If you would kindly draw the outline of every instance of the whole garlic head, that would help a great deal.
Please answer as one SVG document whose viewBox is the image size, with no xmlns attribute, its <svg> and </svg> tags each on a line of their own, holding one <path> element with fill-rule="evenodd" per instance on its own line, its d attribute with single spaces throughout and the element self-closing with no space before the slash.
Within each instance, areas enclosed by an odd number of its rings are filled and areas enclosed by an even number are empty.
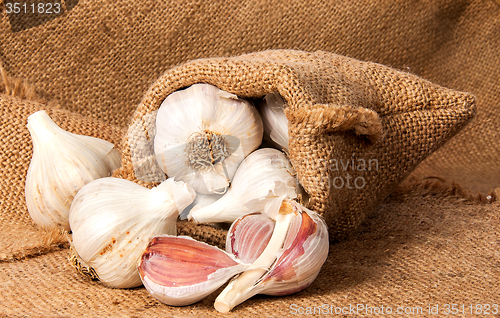
<svg viewBox="0 0 500 318">
<path fill-rule="evenodd" d="M 120 153 L 115 149 L 113 144 L 97 138 L 70 133 L 62 129 L 55 124 L 45 111 L 41 110 L 29 116 L 27 126 L 32 138 L 33 146 L 33 156 L 28 169 L 25 187 L 25 197 L 29 214 L 36 224 L 49 227 L 61 227 L 69 231 L 68 215 L 72 201 L 77 192 L 86 184 L 96 179 L 109 176 L 113 170 L 119 168 L 121 161 Z"/>
<path fill-rule="evenodd" d="M 261 144 L 263 133 L 263 124 L 256 108 L 247 101 L 209 84 L 195 84 L 183 90 L 176 91 L 168 96 L 163 102 L 157 113 L 156 122 L 156 134 L 154 140 L 154 150 L 159 165 L 167 175 L 190 184 L 196 191 L 204 194 L 224 192 L 228 187 L 240 162 Z"/>
<path fill-rule="evenodd" d="M 152 237 L 164 234 L 176 235 L 176 221 L 179 213 L 193 201 L 196 195 L 193 189 L 182 181 L 176 181 L 172 178 L 168 179 L 155 188 L 148 189 L 128 180 L 110 177 L 96 180 L 83 187 L 76 196 L 71 206 L 69 219 L 72 232 L 73 244 L 75 250 L 82 260 L 96 271 L 101 282 L 108 286 L 118 288 L 128 288 L 140 286 L 141 282 L 137 266 L 140 257 Z"/>
</svg>

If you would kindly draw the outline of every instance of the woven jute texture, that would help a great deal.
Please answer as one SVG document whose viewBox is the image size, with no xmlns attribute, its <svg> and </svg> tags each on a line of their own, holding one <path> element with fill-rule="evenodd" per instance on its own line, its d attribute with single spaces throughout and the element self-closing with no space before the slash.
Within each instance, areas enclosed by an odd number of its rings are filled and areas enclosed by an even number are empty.
<svg viewBox="0 0 500 318">
<path fill-rule="evenodd" d="M 255 67 L 242 55 L 266 50 L 289 49 L 305 51 L 307 63 L 301 58 L 260 58 L 260 69 L 272 70 L 268 81 L 257 88 L 240 86 L 254 79 L 244 78 L 232 84 L 220 77 L 190 74 L 178 81 L 184 83 L 214 80 L 214 84 L 258 98 L 272 89 L 281 92 L 288 101 L 298 101 L 296 94 L 307 92 L 302 114 L 298 103 L 288 105 L 288 115 L 294 120 L 293 136 L 312 128 L 307 120 L 326 113 L 334 103 L 337 114 L 352 115 L 336 127 L 327 121 L 308 137 L 309 164 L 300 169 L 301 181 L 311 189 L 325 189 L 323 184 L 309 178 L 307 171 L 323 168 L 314 153 L 330 159 L 368 159 L 383 154 L 384 144 L 395 152 L 385 153 L 385 166 L 380 166 L 379 187 L 367 175 L 366 202 L 355 203 L 344 188 L 331 197 L 316 192 L 312 205 L 320 208 L 337 204 L 329 198 L 346 198 L 346 205 L 365 204 L 375 207 L 361 225 L 340 242 L 331 245 L 330 255 L 315 283 L 303 292 L 288 297 L 256 297 L 237 307 L 228 317 L 296 317 L 315 307 L 330 316 L 375 316 L 369 312 L 351 310 L 360 305 L 393 309 L 387 316 L 444 316 L 447 304 L 457 304 L 461 311 L 454 316 L 476 316 L 490 304 L 499 303 L 500 181 L 499 105 L 500 97 L 500 1 L 493 0 L 380 1 L 357 0 L 290 2 L 274 1 L 151 1 L 106 0 L 102 1 L 55 0 L 62 6 L 62 12 L 44 14 L 6 13 L 13 1 L 0 1 L 0 139 L 0 317 L 164 317 L 220 317 L 212 308 L 216 293 L 200 303 L 180 308 L 163 305 L 148 295 L 145 289 L 111 290 L 78 274 L 68 264 L 70 253 L 65 234 L 36 227 L 29 218 L 24 201 L 24 180 L 31 155 L 31 144 L 25 119 L 33 112 L 44 108 L 63 129 L 112 141 L 124 154 L 122 177 L 131 177 L 128 143 L 122 144 L 137 108 L 146 109 L 155 98 L 150 92 L 170 73 L 198 65 L 219 65 L 218 74 L 229 74 L 237 69 Z M 225 232 L 181 221 L 178 232 L 220 245 Z M 475 98 L 477 117 L 436 151 L 436 147 L 458 130 L 460 113 L 445 108 L 465 110 L 472 105 L 471 96 Z M 281 84 L 306 70 L 313 73 L 299 76 L 293 87 L 303 87 L 302 91 L 287 90 L 285 86 L 275 87 L 278 74 L 286 73 Z M 433 151 L 416 169 L 404 184 L 376 206 L 416 164 Z M 343 93 L 333 102 L 329 93 L 333 72 L 343 79 L 334 86 Z M 407 147 L 400 147 L 416 127 L 428 127 Z M 410 105 L 413 101 L 414 112 L 389 115 L 395 105 Z M 294 138 L 294 148 L 301 150 L 306 139 Z M 165 83 L 162 96 L 179 84 Z M 449 127 L 429 124 L 434 120 L 446 121 Z M 359 124 L 364 115 L 369 123 L 366 130 Z M 28 0 L 26 9 L 43 1 Z M 408 314 L 395 314 L 397 308 L 407 309 Z M 318 86 L 303 85 L 312 79 Z M 326 70 L 324 77 L 313 70 Z M 429 310 L 438 306 L 438 315 Z M 338 176 L 331 171 L 328 180 Z M 498 316 L 490 306 L 491 317 Z M 336 146 L 321 147 L 334 141 Z M 371 78 L 385 79 L 368 83 Z M 349 104 L 338 103 L 343 97 Z M 427 107 L 427 118 L 421 109 Z M 375 69 L 382 73 L 364 72 Z"/>
<path fill-rule="evenodd" d="M 134 171 L 140 170 L 142 176 L 144 168 L 137 169 L 137 162 L 154 160 L 153 146 L 154 114 L 168 95 L 174 91 L 196 83 L 208 83 L 242 97 L 257 98 L 273 92 L 278 92 L 286 102 L 285 112 L 289 121 L 289 157 L 297 173 L 298 180 L 310 196 L 308 207 L 324 217 L 329 227 L 329 232 L 331 240 L 340 240 L 362 221 L 366 213 L 387 196 L 398 183 L 402 181 L 415 166 L 452 136 L 474 116 L 475 108 L 473 96 L 437 86 L 415 76 L 394 70 L 379 64 L 362 62 L 327 52 L 308 53 L 291 50 L 272 50 L 229 58 L 203 59 L 184 64 L 166 72 L 148 90 L 133 117 L 124 144 L 123 168 L 114 174 L 133 181 L 141 181 Z M 145 154 L 143 159 L 138 152 L 151 153 L 149 160 Z"/>
<path fill-rule="evenodd" d="M 348 311 L 360 305 L 389 308 L 394 312 L 382 317 L 441 317 L 446 315 L 429 315 L 429 307 L 439 306 L 439 313 L 443 313 L 447 304 L 473 305 L 475 311 L 477 303 L 485 309 L 485 304 L 498 303 L 498 278 L 500 274 L 498 251 L 500 228 L 498 217 L 499 204 L 480 205 L 450 197 L 423 196 L 419 193 L 392 198 L 390 202 L 381 204 L 372 218 L 347 240 L 331 246 L 329 257 L 315 282 L 303 292 L 288 297 L 275 297 L 257 296 L 237 307 L 226 317 L 296 317 L 316 307 L 316 316 L 341 317 L 367 317 L 382 316 L 363 311 Z M 212 308 L 217 292 L 197 304 L 185 307 L 171 307 L 160 303 L 150 296 L 144 288 L 125 290 L 109 289 L 76 273 L 67 263 L 68 249 L 63 249 L 53 253 L 14 262 L 0 262 L 1 293 L 0 298 L 0 311 L 7 317 L 222 317 Z M 409 314 L 395 314 L 399 306 Z M 460 314 L 456 317 L 475 317 L 475 315 Z"/>
</svg>

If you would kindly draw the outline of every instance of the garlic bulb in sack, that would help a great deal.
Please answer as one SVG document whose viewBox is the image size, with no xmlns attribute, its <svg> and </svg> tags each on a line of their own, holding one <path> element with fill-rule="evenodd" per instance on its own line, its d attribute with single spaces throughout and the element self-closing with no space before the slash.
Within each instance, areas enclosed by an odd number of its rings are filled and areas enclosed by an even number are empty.
<svg viewBox="0 0 500 318">
<path fill-rule="evenodd" d="M 222 197 L 213 203 L 203 207 L 193 207 L 187 218 L 197 223 L 233 222 L 238 218 L 244 215 L 255 212 L 260 212 L 266 210 L 266 205 L 270 204 L 273 200 L 280 203 L 285 198 L 295 199 L 300 190 L 300 186 L 294 175 L 294 171 L 290 162 L 282 152 L 278 150 L 270 148 L 262 148 L 252 153 L 240 164 L 229 189 Z"/>
<path fill-rule="evenodd" d="M 69 230 L 68 215 L 73 198 L 84 185 L 96 179 L 109 176 L 113 170 L 119 168 L 121 161 L 120 153 L 115 149 L 113 144 L 97 138 L 70 133 L 62 129 L 55 124 L 45 111 L 41 110 L 29 116 L 27 126 L 32 138 L 33 146 L 33 156 L 28 169 L 25 188 L 25 198 L 29 213 L 34 222 L 40 226 L 59 227 Z"/>
<path fill-rule="evenodd" d="M 196 84 L 182 90 L 177 91 L 171 94 L 164 100 L 157 113 L 156 122 L 156 134 L 154 138 L 154 151 L 159 165 L 167 175 L 190 184 L 198 192 L 206 194 L 213 193 L 223 193 L 228 187 L 240 162 L 261 144 L 263 133 L 262 121 L 255 107 L 245 100 L 208 84 Z"/>
<path fill-rule="evenodd" d="M 293 294 L 306 288 L 315 280 L 328 256 L 329 246 L 328 230 L 326 224 L 319 215 L 307 209 L 296 202 L 288 200 L 284 200 L 274 218 L 275 222 L 274 228 L 270 231 L 269 220 L 259 215 L 247 215 L 233 223 L 228 233 L 226 247 L 228 252 L 238 255 L 238 250 L 245 252 L 245 262 L 251 262 L 250 268 L 230 282 L 216 299 L 214 306 L 218 312 L 227 312 L 244 301 L 257 294 L 263 294 L 280 296 Z M 262 231 L 254 230 L 262 228 L 266 229 Z"/>
<path fill-rule="evenodd" d="M 288 120 L 284 112 L 285 103 L 279 94 L 275 93 L 272 93 L 265 96 L 264 101 L 259 106 L 259 112 L 263 121 L 264 131 L 264 138 L 272 143 L 275 147 L 288 153 Z"/>
<path fill-rule="evenodd" d="M 73 237 L 73 247 L 82 260 L 96 271 L 101 282 L 110 287 L 123 288 L 129 288 L 142 285 L 137 266 L 141 255 L 152 237 L 164 234 L 176 235 L 176 221 L 179 213 L 193 201 L 196 195 L 193 189 L 183 182 L 169 178 L 154 189 L 148 189 L 128 180 L 110 177 L 96 180 L 83 187 L 76 196 L 71 206 L 69 219 Z"/>
</svg>

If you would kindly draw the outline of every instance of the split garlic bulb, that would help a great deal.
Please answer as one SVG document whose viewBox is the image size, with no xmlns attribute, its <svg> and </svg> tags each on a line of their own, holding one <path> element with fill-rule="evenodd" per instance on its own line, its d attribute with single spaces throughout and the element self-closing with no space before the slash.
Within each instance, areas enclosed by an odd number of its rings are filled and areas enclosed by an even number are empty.
<svg viewBox="0 0 500 318">
<path fill-rule="evenodd" d="M 257 214 L 244 216 L 233 224 L 228 232 L 226 248 L 228 252 L 241 254 L 238 250 L 244 252 L 246 262 L 251 262 L 250 267 L 243 273 L 232 280 L 215 300 L 214 306 L 218 312 L 227 312 L 244 301 L 257 294 L 264 294 L 278 296 L 289 295 L 305 289 L 315 280 L 328 256 L 329 248 L 329 242 L 327 225 L 318 214 L 307 209 L 298 203 L 290 200 L 284 200 L 274 218 L 275 223 L 272 229 L 269 220 Z"/>
<path fill-rule="evenodd" d="M 285 198 L 295 199 L 300 190 L 299 184 L 294 176 L 295 174 L 291 163 L 281 151 L 270 148 L 262 148 L 252 153 L 240 164 L 229 189 L 222 197 L 213 203 L 203 207 L 194 206 L 187 218 L 197 223 L 233 222 L 238 218 L 249 213 L 265 211 L 267 206 L 273 201 L 280 203 Z"/>
<path fill-rule="evenodd" d="M 188 237 L 176 237 L 165 235 L 154 238 L 143 253 L 139 266 L 139 271 L 145 287 L 155 298 L 169 305 L 181 306 L 197 302 L 216 290 L 231 278 L 235 277 L 216 299 L 214 306 L 219 312 L 227 312 L 237 305 L 256 294 L 281 295 L 288 295 L 302 290 L 311 284 L 317 276 L 328 255 L 329 245 L 327 227 L 319 215 L 295 202 L 285 199 L 279 204 L 273 206 L 270 213 L 255 213 L 243 216 L 233 223 L 227 234 L 226 252 Z"/>
<path fill-rule="evenodd" d="M 264 126 L 264 138 L 270 141 L 274 146 L 283 151 L 288 152 L 288 145 L 289 141 L 288 132 L 288 120 L 284 112 L 285 103 L 278 93 L 272 93 L 265 96 L 264 101 L 259 106 L 259 110 Z"/>
<path fill-rule="evenodd" d="M 119 168 L 121 161 L 120 154 L 111 143 L 100 139 L 87 136 L 73 134 L 62 129 L 55 124 L 45 111 L 41 110 L 29 116 L 27 126 L 32 138 L 33 146 L 33 156 L 28 169 L 25 187 L 25 195 L 27 207 L 30 215 L 34 222 L 40 226 L 59 227 L 69 230 L 68 215 L 72 200 L 78 191 L 86 184 L 96 179 L 109 176 L 113 170 Z"/>
<path fill-rule="evenodd" d="M 164 234 L 176 235 L 176 221 L 179 213 L 195 199 L 195 192 L 191 187 L 183 182 L 169 178 L 154 189 L 148 189 L 128 180 L 110 177 L 96 180 L 83 187 L 76 196 L 71 206 L 69 219 L 72 232 L 73 244 L 76 252 L 85 263 L 96 271 L 101 282 L 110 287 L 123 288 L 129 288 L 142 285 L 137 266 L 141 255 L 152 237 Z"/>
<path fill-rule="evenodd" d="M 211 193 L 223 193 L 228 187 L 240 162 L 261 144 L 263 133 L 262 121 L 255 107 L 245 100 L 208 84 L 195 84 L 183 90 L 176 91 L 168 96 L 163 102 L 157 113 L 156 122 L 156 134 L 154 140 L 154 151 L 159 165 L 167 175 L 190 184 L 198 192 L 206 194 Z"/>
</svg>

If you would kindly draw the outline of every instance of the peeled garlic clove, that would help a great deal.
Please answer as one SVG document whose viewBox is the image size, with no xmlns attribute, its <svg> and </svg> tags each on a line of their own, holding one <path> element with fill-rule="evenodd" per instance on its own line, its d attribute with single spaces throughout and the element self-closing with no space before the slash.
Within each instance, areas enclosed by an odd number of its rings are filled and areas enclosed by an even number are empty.
<svg viewBox="0 0 500 318">
<path fill-rule="evenodd" d="M 232 182 L 231 186 L 222 198 L 211 204 L 204 207 L 200 207 L 194 206 L 187 218 L 197 223 L 233 222 L 238 218 L 247 214 L 264 211 L 267 204 L 278 198 L 280 203 L 283 198 L 295 199 L 300 190 L 293 168 L 290 162 L 282 152 L 271 148 L 264 148 L 253 152 L 240 164 Z"/>
<path fill-rule="evenodd" d="M 285 103 L 278 93 L 272 93 L 265 96 L 264 101 L 259 106 L 259 110 L 264 126 L 264 138 L 270 142 L 279 149 L 288 152 L 288 120 L 284 112 Z"/>
<path fill-rule="evenodd" d="M 227 188 L 234 175 L 237 168 L 241 161 L 261 144 L 263 132 L 262 121 L 256 109 L 247 101 L 209 84 L 196 84 L 182 90 L 177 91 L 169 95 L 163 102 L 157 113 L 156 122 L 156 134 L 154 140 L 154 149 L 158 163 L 166 174 L 188 183 L 198 192 L 206 194 L 213 193 L 223 193 Z"/>
<path fill-rule="evenodd" d="M 257 294 L 282 295 L 288 295 L 302 290 L 311 284 L 317 276 L 328 255 L 329 244 L 327 227 L 323 220 L 315 213 L 290 200 L 284 200 L 276 217 L 276 225 L 268 244 L 260 255 L 246 271 L 231 281 L 217 298 L 214 305 L 219 312 L 227 312 L 249 298 Z M 237 241 L 241 241 L 241 248 L 246 249 L 245 242 L 252 242 L 244 237 L 237 235 L 237 225 L 232 231 L 235 235 L 227 237 Z M 268 222 L 254 217 L 253 222 L 265 225 Z"/>
<path fill-rule="evenodd" d="M 252 263 L 261 255 L 268 243 L 274 230 L 275 222 L 266 215 L 258 213 L 242 216 L 234 222 L 228 231 L 226 242 L 226 251 L 232 254 L 246 263 Z"/>
<path fill-rule="evenodd" d="M 162 235 L 153 239 L 146 249 L 141 258 L 138 268 L 144 285 L 151 294 L 160 301 L 169 305 L 180 306 L 192 304 L 204 298 L 217 289 L 233 276 L 245 270 L 248 265 L 241 262 L 222 250 L 186 236 L 177 236 Z"/>
<path fill-rule="evenodd" d="M 27 126 L 33 140 L 33 156 L 27 173 L 25 189 L 26 204 L 30 215 L 36 224 L 49 227 L 60 226 L 69 231 L 68 215 L 72 200 L 78 191 L 86 184 L 96 179 L 109 176 L 113 170 L 119 168 L 121 161 L 120 154 L 111 143 L 97 138 L 73 134 L 62 129 L 54 123 L 45 111 L 41 110 L 29 116 Z"/>
<path fill-rule="evenodd" d="M 179 213 L 195 199 L 195 192 L 191 187 L 181 181 L 177 182 L 172 178 L 168 179 L 155 188 L 148 189 L 128 180 L 110 177 L 92 181 L 81 189 L 76 196 L 71 206 L 69 219 L 71 228 L 74 248 L 83 261 L 94 269 L 102 283 L 110 287 L 123 288 L 129 288 L 142 285 L 137 266 L 138 262 L 151 237 L 164 234 L 176 235 L 176 221 Z"/>
</svg>

